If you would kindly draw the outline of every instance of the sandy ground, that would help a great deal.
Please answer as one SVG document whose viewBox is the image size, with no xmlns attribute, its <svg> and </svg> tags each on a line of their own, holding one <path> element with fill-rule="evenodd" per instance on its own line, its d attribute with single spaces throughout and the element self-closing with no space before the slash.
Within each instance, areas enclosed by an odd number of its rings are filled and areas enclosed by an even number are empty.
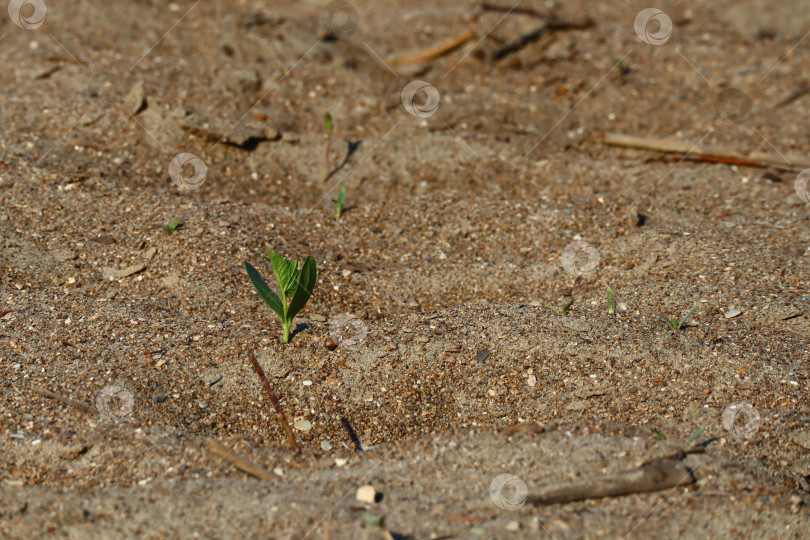
<svg viewBox="0 0 810 540">
<path fill-rule="evenodd" d="M 809 14 L 801 2 L 664 2 L 655 13 L 639 2 L 519 2 L 508 15 L 470 2 L 121 2 L 47 2 L 10 4 L 0 16 L 0 77 L 4 89 L 0 114 L 0 365 L 1 375 L 0 536 L 10 538 L 809 538 L 810 514 L 810 209 L 800 159 L 810 160 Z M 522 500 L 560 482 L 598 479 L 696 448 L 682 459 L 696 482 L 666 490 L 542 506 Z M 269 250 L 300 260 L 312 254 L 320 270 L 317 287 L 295 322 L 291 343 L 281 343 L 281 322 L 254 292 L 241 263 L 247 259 L 271 282 Z M 782 155 L 771 168 L 704 162 L 603 145 L 601 135 L 613 132 Z M 254 350 L 291 423 L 300 451 L 291 451 L 247 353 Z M 208 450 L 205 439 L 215 439 L 269 472 L 266 481 L 250 477 Z M 394 66 L 396 59 L 473 31 L 476 37 L 433 61 Z M 497 50 L 544 25 L 544 18 L 585 24 L 551 33 L 499 59 Z M 654 311 L 677 317 L 698 306 L 681 330 L 672 330 Z M 344 186 L 348 208 L 338 220 L 331 201 Z M 335 119 L 327 167 L 324 114 Z M 42 389 L 78 401 L 85 409 L 42 396 Z M 617 310 L 608 314 L 605 289 L 616 290 Z M 357 496 L 361 486 L 373 486 L 374 502 Z"/>
</svg>

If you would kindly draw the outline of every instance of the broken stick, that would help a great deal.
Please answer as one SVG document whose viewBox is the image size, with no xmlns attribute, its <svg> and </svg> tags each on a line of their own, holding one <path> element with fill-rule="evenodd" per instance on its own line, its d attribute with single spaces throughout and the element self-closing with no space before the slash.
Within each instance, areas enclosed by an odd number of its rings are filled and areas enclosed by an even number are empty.
<svg viewBox="0 0 810 540">
<path fill-rule="evenodd" d="M 290 448 L 294 450 L 298 449 L 292 430 L 280 405 L 277 397 L 273 391 L 261 367 L 255 357 L 252 351 L 248 351 L 249 358 L 262 383 L 265 390 L 268 395 L 277 414 L 277 417 L 286 434 Z"/>
<path fill-rule="evenodd" d="M 273 477 L 269 472 L 240 455 L 235 453 L 227 447 L 212 438 L 206 438 L 206 445 L 211 452 L 221 457 L 242 471 L 255 477 L 261 480 L 268 480 Z"/>
<path fill-rule="evenodd" d="M 800 171 L 806 168 L 810 168 L 810 159 L 804 157 L 787 154 L 774 154 L 762 152 L 756 152 L 744 153 L 726 148 L 714 146 L 697 146 L 683 141 L 654 139 L 621 134 L 608 133 L 602 135 L 602 143 L 609 145 L 642 149 L 672 154 L 680 154 L 688 159 L 692 159 L 755 167 L 773 167 L 781 170 Z"/>
<path fill-rule="evenodd" d="M 680 461 L 672 460 L 665 460 L 642 466 L 636 470 L 573 482 L 546 486 L 528 496 L 527 502 L 532 504 L 541 505 L 579 501 L 587 499 L 625 495 L 628 494 L 650 492 L 694 483 L 696 480 L 690 468 Z"/>
</svg>

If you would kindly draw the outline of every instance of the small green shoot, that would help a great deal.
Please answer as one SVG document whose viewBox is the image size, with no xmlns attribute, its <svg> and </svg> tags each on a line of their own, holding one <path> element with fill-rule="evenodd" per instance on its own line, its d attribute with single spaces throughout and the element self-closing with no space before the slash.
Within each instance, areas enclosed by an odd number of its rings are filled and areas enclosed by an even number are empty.
<svg viewBox="0 0 810 540">
<path fill-rule="evenodd" d="M 670 318 L 663 314 L 658 312 L 651 312 L 654 314 L 664 319 L 671 328 L 676 331 L 680 330 L 686 322 L 692 315 L 698 307 L 699 303 L 696 303 L 687 313 L 680 318 L 674 317 Z"/>
<path fill-rule="evenodd" d="M 694 442 L 702 435 L 704 431 L 704 427 L 701 427 L 697 429 L 686 439 L 686 443 L 690 444 Z"/>
<path fill-rule="evenodd" d="M 317 280 L 317 272 L 316 263 L 313 257 L 308 256 L 299 271 L 297 261 L 291 261 L 273 252 L 268 252 L 281 294 L 280 298 L 270 289 L 252 265 L 244 260 L 244 264 L 250 279 L 260 296 L 269 307 L 281 317 L 283 328 L 283 342 L 288 344 L 290 329 L 294 317 L 307 302 L 313 290 Z M 291 298 L 288 304 L 287 298 Z"/>
<path fill-rule="evenodd" d="M 376 516 L 367 512 L 363 512 L 361 517 L 364 522 L 373 528 L 378 530 L 382 532 L 384 536 L 387 540 L 393 540 L 394 536 L 390 532 L 385 523 L 385 518 Z"/>
<path fill-rule="evenodd" d="M 564 305 L 561 309 L 550 306 L 545 306 L 546 308 L 556 312 L 558 311 L 563 315 L 567 315 L 574 302 L 575 299 L 572 297 L 570 301 Z"/>
<path fill-rule="evenodd" d="M 336 199 L 332 199 L 336 212 L 336 216 L 339 220 L 343 212 L 345 206 L 346 192 L 345 187 L 342 187 Z"/>
<path fill-rule="evenodd" d="M 181 224 L 181 218 L 177 218 L 172 222 L 168 224 L 164 227 L 165 231 L 170 234 L 174 232 Z"/>
<path fill-rule="evenodd" d="M 609 285 L 606 289 L 607 297 L 607 309 L 609 314 L 614 314 L 616 309 L 616 297 L 615 293 Z"/>
<path fill-rule="evenodd" d="M 667 440 L 667 439 L 666 435 L 659 430 L 653 427 L 651 430 L 658 440 Z"/>
<path fill-rule="evenodd" d="M 325 130 L 327 134 L 327 139 L 325 155 L 324 176 L 324 183 L 328 180 L 330 173 L 330 155 L 332 132 L 334 127 L 332 118 L 330 113 L 328 111 L 325 116 Z"/>
</svg>

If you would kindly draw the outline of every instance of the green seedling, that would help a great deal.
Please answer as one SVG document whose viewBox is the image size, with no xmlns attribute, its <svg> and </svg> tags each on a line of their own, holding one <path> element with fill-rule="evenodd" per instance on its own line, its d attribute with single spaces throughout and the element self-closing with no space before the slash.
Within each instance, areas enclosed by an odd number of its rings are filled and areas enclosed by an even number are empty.
<svg viewBox="0 0 810 540">
<path fill-rule="evenodd" d="M 653 427 L 651 430 L 658 440 L 667 440 L 667 439 L 666 435 L 659 430 Z"/>
<path fill-rule="evenodd" d="M 686 443 L 690 444 L 694 442 L 702 435 L 704 431 L 704 427 L 701 427 L 697 429 L 686 439 Z"/>
<path fill-rule="evenodd" d="M 612 288 L 608 286 L 606 289 L 607 297 L 607 308 L 609 314 L 614 314 L 616 309 L 616 297 L 615 293 Z"/>
<path fill-rule="evenodd" d="M 657 312 L 651 312 L 654 314 L 664 319 L 671 328 L 676 331 L 681 329 L 686 322 L 692 315 L 698 307 L 699 303 L 696 303 L 687 313 L 680 318 L 675 317 L 671 318 L 661 313 Z"/>
<path fill-rule="evenodd" d="M 566 304 L 561 309 L 550 306 L 545 306 L 546 308 L 556 312 L 558 311 L 563 315 L 567 315 L 574 302 L 574 298 L 570 298 L 572 299 Z"/>
<path fill-rule="evenodd" d="M 386 540 L 393 540 L 394 536 L 386 526 L 384 517 L 379 517 L 374 515 L 367 512 L 363 512 L 362 516 L 362 520 L 367 524 L 373 528 L 381 532 Z"/>
<path fill-rule="evenodd" d="M 181 224 L 181 218 L 178 218 L 172 222 L 168 224 L 164 227 L 165 231 L 170 234 L 174 232 Z"/>
<path fill-rule="evenodd" d="M 283 342 L 288 344 L 291 324 L 296 314 L 301 310 L 308 300 L 313 290 L 317 280 L 317 272 L 316 263 L 313 257 L 308 256 L 299 271 L 297 261 L 291 261 L 270 251 L 268 252 L 281 294 L 280 298 L 270 289 L 252 265 L 246 261 L 244 262 L 249 278 L 260 296 L 269 307 L 281 317 L 283 328 Z"/>
<path fill-rule="evenodd" d="M 327 134 L 327 139 L 325 155 L 324 178 L 324 183 L 329 178 L 330 172 L 330 158 L 331 142 L 333 127 L 334 127 L 331 115 L 328 111 L 325 116 L 325 130 Z"/>
<path fill-rule="evenodd" d="M 342 187 L 336 199 L 332 199 L 335 209 L 337 218 L 340 218 L 343 212 L 345 206 L 346 192 L 345 187 Z"/>
</svg>

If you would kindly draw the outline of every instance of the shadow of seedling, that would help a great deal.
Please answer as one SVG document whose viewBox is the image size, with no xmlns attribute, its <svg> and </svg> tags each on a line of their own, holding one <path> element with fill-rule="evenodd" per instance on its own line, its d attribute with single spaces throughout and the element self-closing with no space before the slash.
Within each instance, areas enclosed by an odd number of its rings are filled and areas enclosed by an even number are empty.
<svg viewBox="0 0 810 540">
<path fill-rule="evenodd" d="M 355 141 L 345 140 L 347 146 L 347 150 L 346 154 L 340 164 L 336 167 L 330 172 L 328 174 L 324 180 L 324 182 L 328 182 L 331 178 L 343 169 L 347 164 L 352 155 L 356 152 L 362 143 L 362 141 Z"/>
</svg>

